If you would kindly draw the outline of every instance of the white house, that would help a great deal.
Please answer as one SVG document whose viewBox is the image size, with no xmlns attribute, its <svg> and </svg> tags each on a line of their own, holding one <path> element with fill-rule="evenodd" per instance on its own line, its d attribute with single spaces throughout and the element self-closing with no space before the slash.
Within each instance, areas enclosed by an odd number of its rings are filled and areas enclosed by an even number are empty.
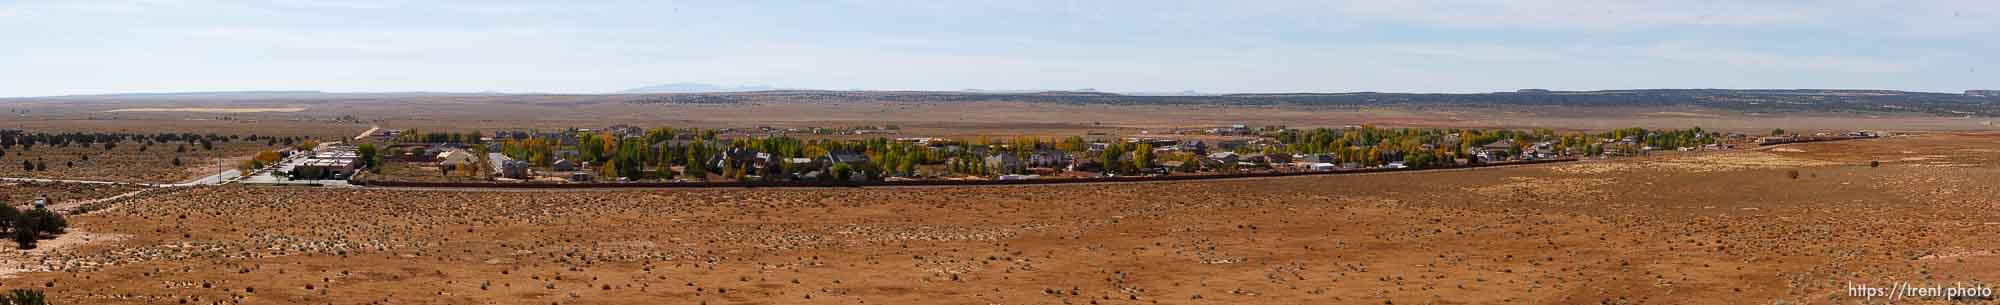
<svg viewBox="0 0 2000 305">
<path fill-rule="evenodd" d="M 458 168 L 464 166 L 470 166 L 477 162 L 477 158 L 470 153 L 463 150 L 454 149 L 439 154 L 436 158 L 441 166 L 449 166 L 454 168 Z"/>
</svg>

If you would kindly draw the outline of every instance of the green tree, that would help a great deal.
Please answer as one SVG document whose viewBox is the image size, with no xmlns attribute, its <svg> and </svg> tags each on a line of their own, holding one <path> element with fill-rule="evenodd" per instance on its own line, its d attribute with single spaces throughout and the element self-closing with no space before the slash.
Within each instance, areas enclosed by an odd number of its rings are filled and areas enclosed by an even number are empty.
<svg viewBox="0 0 2000 305">
<path fill-rule="evenodd" d="M 1100 161 L 1103 165 L 1103 173 L 1123 173 L 1123 153 L 1121 143 L 1112 143 L 1100 152 Z"/>
<path fill-rule="evenodd" d="M 14 221 L 15 225 L 12 234 L 13 239 L 17 244 L 17 248 L 25 250 L 35 248 L 38 241 L 37 231 L 33 225 L 34 221 L 24 216 L 18 216 Z"/>
<path fill-rule="evenodd" d="M 15 227 L 15 220 L 20 218 L 21 211 L 18 209 L 10 205 L 0 205 L 0 229 L 6 229 L 10 230 Z"/>
<path fill-rule="evenodd" d="M 851 166 L 846 163 L 836 163 L 831 167 L 832 175 L 837 182 L 845 182 L 850 181 L 853 170 Z"/>
<path fill-rule="evenodd" d="M 17 305 L 46 305 L 47 303 L 45 294 L 41 291 L 26 289 L 13 289 L 8 295 L 0 295 L 0 304 Z"/>
<path fill-rule="evenodd" d="M 914 175 L 917 162 L 916 158 L 905 158 L 900 160 L 897 171 L 901 175 L 906 176 L 910 176 Z"/>
<path fill-rule="evenodd" d="M 28 216 L 34 223 L 33 227 L 34 231 L 40 235 L 52 236 L 65 233 L 68 224 L 62 216 L 47 209 L 35 209 L 21 214 Z"/>
<path fill-rule="evenodd" d="M 1134 156 L 1133 161 L 1135 168 L 1144 169 L 1153 167 L 1155 162 L 1154 158 L 1152 145 L 1148 144 L 1139 144 L 1133 152 Z"/>
<path fill-rule="evenodd" d="M 378 148 L 372 143 L 366 143 L 361 145 L 357 149 L 357 153 L 363 166 L 374 170 L 378 165 L 380 158 Z"/>
</svg>

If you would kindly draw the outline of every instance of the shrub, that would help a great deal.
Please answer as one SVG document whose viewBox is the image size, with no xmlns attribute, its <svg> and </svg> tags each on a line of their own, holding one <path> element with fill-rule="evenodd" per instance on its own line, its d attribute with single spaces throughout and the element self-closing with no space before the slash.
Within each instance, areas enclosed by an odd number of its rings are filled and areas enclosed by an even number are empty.
<svg viewBox="0 0 2000 305">
<path fill-rule="evenodd" d="M 1788 175 L 1790 179 L 1798 179 L 1800 176 L 1800 172 L 1797 170 L 1788 170 Z"/>
<path fill-rule="evenodd" d="M 19 249 L 24 250 L 34 249 L 36 247 L 37 237 L 33 229 L 26 226 L 17 226 L 13 231 L 12 239 L 16 242 Z"/>
<path fill-rule="evenodd" d="M 4 295 L 0 295 L 0 304 L 23 305 L 43 305 L 47 304 L 44 292 L 27 289 L 14 289 L 8 294 Z"/>
<path fill-rule="evenodd" d="M 4 205 L 4 207 L 0 207 L 0 229 L 12 229 L 15 225 L 15 220 L 20 216 L 21 211 L 10 205 Z"/>
<path fill-rule="evenodd" d="M 35 231 L 48 235 L 56 235 L 66 233 L 67 224 L 66 220 L 59 214 L 46 209 L 36 209 L 23 214 L 31 215 L 35 221 Z"/>
<path fill-rule="evenodd" d="M 1872 160 L 1869 165 L 1871 168 L 1875 168 L 1880 166 L 1880 164 L 1879 160 Z"/>
</svg>

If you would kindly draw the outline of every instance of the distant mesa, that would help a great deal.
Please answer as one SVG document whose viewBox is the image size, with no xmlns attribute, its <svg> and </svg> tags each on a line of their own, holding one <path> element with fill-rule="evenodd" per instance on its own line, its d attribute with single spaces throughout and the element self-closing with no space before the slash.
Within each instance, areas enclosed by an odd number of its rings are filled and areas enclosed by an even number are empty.
<svg viewBox="0 0 2000 305">
<path fill-rule="evenodd" d="M 719 85 L 700 83 L 683 82 L 641 87 L 621 91 L 618 93 L 702 93 L 725 92 L 744 92 L 761 91 L 782 90 L 779 88 L 758 85 L 727 87 Z"/>
</svg>

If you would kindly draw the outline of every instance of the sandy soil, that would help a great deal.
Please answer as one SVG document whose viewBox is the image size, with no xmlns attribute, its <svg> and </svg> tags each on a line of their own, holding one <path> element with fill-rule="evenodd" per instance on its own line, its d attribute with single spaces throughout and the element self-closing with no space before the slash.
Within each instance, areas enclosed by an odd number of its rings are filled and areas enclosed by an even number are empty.
<svg viewBox="0 0 2000 305">
<path fill-rule="evenodd" d="M 97 233 L 80 231 L 71 231 L 51 239 L 37 241 L 36 249 L 20 250 L 16 244 L 10 241 L 1 246 L 6 252 L 0 252 L 0 279 L 13 278 L 22 273 L 35 272 L 47 272 L 61 270 L 64 266 L 48 263 L 52 260 L 61 260 L 88 245 L 107 245 L 114 244 L 126 238 L 126 235 Z"/>
</svg>

